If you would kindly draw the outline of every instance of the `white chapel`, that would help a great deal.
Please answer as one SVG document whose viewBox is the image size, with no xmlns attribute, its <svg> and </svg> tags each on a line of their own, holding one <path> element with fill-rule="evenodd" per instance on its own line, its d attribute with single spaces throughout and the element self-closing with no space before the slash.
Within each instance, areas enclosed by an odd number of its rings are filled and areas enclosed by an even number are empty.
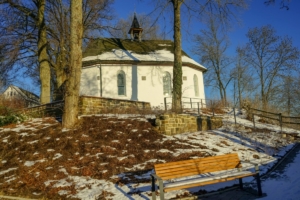
<svg viewBox="0 0 300 200">
<path fill-rule="evenodd" d="M 142 40 L 142 34 L 143 30 L 139 25 L 136 15 L 134 17 L 129 33 L 132 39 L 104 38 L 94 39 L 87 47 L 83 55 L 83 63 L 80 90 L 80 95 L 86 96 L 103 97 L 128 100 L 150 102 L 152 107 L 163 106 L 165 97 L 170 103 L 172 95 L 172 85 L 174 56 L 173 52 L 174 46 L 173 42 L 169 40 Z M 182 67 L 183 75 L 182 96 L 188 98 L 201 99 L 205 99 L 203 78 L 203 74 L 206 70 L 206 68 L 191 58 L 182 50 Z"/>
</svg>

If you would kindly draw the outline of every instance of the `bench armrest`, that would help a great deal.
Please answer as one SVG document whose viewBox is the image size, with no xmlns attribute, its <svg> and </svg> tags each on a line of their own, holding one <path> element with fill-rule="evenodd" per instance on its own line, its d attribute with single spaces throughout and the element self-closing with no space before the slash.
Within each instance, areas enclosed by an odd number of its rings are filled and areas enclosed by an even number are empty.
<svg viewBox="0 0 300 200">
<path fill-rule="evenodd" d="M 249 161 L 243 161 L 240 163 L 249 163 L 256 166 L 259 166 L 261 164 Z"/>
<path fill-rule="evenodd" d="M 151 174 L 151 176 L 155 179 L 162 181 L 162 179 L 158 176 L 155 174 Z"/>
<path fill-rule="evenodd" d="M 253 162 L 249 161 L 241 161 L 241 163 L 249 163 L 255 166 L 256 173 L 257 172 L 259 172 L 259 168 L 260 164 L 258 163 Z"/>
</svg>

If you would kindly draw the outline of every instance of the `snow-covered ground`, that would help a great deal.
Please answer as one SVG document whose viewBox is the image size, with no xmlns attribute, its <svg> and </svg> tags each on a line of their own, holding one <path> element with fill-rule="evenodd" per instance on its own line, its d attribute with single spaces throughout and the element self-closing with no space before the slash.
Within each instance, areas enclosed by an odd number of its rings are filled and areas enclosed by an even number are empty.
<svg viewBox="0 0 300 200">
<path fill-rule="evenodd" d="M 299 149 L 296 153 L 295 157 L 291 160 L 285 161 L 288 163 L 284 163 L 286 166 L 280 169 L 270 173 L 270 175 L 265 179 L 263 179 L 262 184 L 263 189 L 265 194 L 267 195 L 261 199 L 268 200 L 299 200 L 300 198 L 300 167 L 299 169 L 300 163 L 300 153 Z"/>
<path fill-rule="evenodd" d="M 197 154 L 210 155 L 219 155 L 236 152 L 242 161 L 249 161 L 261 164 L 260 165 L 261 174 L 265 174 L 295 145 L 295 141 L 283 137 L 278 126 L 256 122 L 256 130 L 252 130 L 253 126 L 251 122 L 247 120 L 242 116 L 237 116 L 237 125 L 234 124 L 234 119 L 232 114 L 224 114 L 223 127 L 217 130 L 188 133 L 172 136 L 164 136 L 160 139 L 152 142 L 158 144 L 170 144 L 169 146 L 163 145 L 157 152 L 161 154 L 166 154 L 178 157 L 188 153 L 197 153 L 194 158 L 200 157 Z M 70 172 L 85 167 L 77 165 L 71 166 L 71 171 L 61 164 L 57 169 L 58 176 L 47 180 L 43 183 L 45 188 L 49 188 L 56 189 L 58 194 L 66 198 L 91 199 L 151 199 L 151 191 L 150 174 L 154 172 L 150 170 L 145 170 L 144 165 L 167 161 L 163 159 L 152 158 L 148 155 L 154 150 L 147 149 L 143 149 L 145 157 L 147 156 L 151 159 L 142 162 L 136 163 L 131 167 L 124 168 L 124 173 L 120 173 L 114 174 L 110 177 L 101 179 L 90 176 L 89 177 L 87 171 L 85 176 Z M 294 162 L 287 168 L 283 172 L 284 179 L 268 179 L 263 181 L 262 186 L 263 192 L 269 194 L 263 199 L 299 199 L 300 195 L 299 183 L 300 177 L 299 169 L 300 163 L 300 155 L 298 155 Z M 0 128 L 0 145 L 10 145 L 10 136 L 3 136 L 6 132 L 14 130 L 22 140 L 27 137 L 33 137 L 33 133 L 28 133 L 30 130 L 45 129 L 49 128 L 46 122 L 41 124 L 42 120 L 33 120 L 28 127 L 22 124 L 12 127 Z M 5 150 L 0 151 L 0 188 L 16 181 L 20 177 L 19 173 L 13 173 L 21 167 L 11 165 L 7 167 L 10 161 L 5 159 Z M 201 191 L 213 191 L 237 184 L 237 180 L 229 182 L 170 192 L 165 194 L 166 199 Z M 34 176 L 37 178 L 45 176 L 41 171 L 34 170 L 50 159 L 39 156 L 39 152 L 35 152 L 36 156 L 36 160 L 19 159 L 23 167 L 29 171 L 35 172 Z M 64 152 L 59 152 L 54 147 L 46 151 L 52 153 L 52 162 L 59 162 L 73 160 L 65 156 Z M 115 157 L 120 161 L 136 157 L 136 155 L 131 154 L 127 154 L 127 150 L 123 150 L 124 157 L 107 153 L 107 157 Z M 111 140 L 111 146 L 101 146 L 101 149 L 114 151 L 118 146 L 118 139 Z M 113 170 L 109 163 L 101 162 L 101 173 L 105 173 Z M 284 128 L 282 132 L 289 133 L 300 134 L 300 132 L 292 129 Z M 86 156 L 94 156 L 95 159 L 104 154 L 100 151 L 95 151 L 95 155 L 86 154 Z M 115 132 L 111 129 L 102 130 L 112 134 L 124 134 L 120 132 Z M 243 179 L 243 183 L 253 182 L 253 177 Z M 135 133 L 138 138 L 140 134 L 133 126 L 131 132 Z M 30 141 L 26 140 L 29 143 L 33 145 L 38 142 L 35 138 Z M 244 163 L 242 167 L 249 168 L 254 167 L 248 163 Z M 41 190 L 35 193 L 33 189 L 32 194 L 37 196 L 41 195 Z M 45 135 L 42 139 L 49 140 L 52 135 Z M 90 136 L 85 134 L 80 136 L 86 140 Z M 46 170 L 54 170 L 49 163 Z M 71 130 L 60 130 L 61 135 Z M 72 152 L 74 157 L 79 152 Z M 56 138 L 55 141 L 60 142 L 60 138 Z M 149 131 L 143 129 L 143 133 Z M 119 182 L 113 180 L 124 180 Z M 39 126 L 34 126 L 35 122 Z M 131 139 L 127 139 L 129 144 Z M 176 145 L 173 149 L 172 144 Z M 82 155 L 79 159 L 83 160 Z"/>
</svg>

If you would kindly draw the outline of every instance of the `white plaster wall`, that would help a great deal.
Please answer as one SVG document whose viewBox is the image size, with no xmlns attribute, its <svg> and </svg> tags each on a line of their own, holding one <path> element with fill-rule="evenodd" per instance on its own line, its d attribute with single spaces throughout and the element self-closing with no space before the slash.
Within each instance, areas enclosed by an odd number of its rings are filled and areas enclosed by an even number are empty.
<svg viewBox="0 0 300 200">
<path fill-rule="evenodd" d="M 101 66 L 102 72 L 102 92 L 103 90 L 102 96 L 104 97 L 120 99 L 132 100 L 136 100 L 137 99 L 132 99 L 132 66 L 130 65 L 103 65 Z M 119 70 L 121 70 L 125 73 L 126 87 L 126 91 L 125 95 L 118 95 L 117 80 L 117 74 Z"/>
<path fill-rule="evenodd" d="M 155 107 L 160 106 L 164 106 L 164 97 L 172 97 L 169 95 L 164 95 L 163 92 L 163 76 L 164 72 L 169 72 L 171 75 L 171 81 L 173 77 L 172 73 L 173 67 L 169 66 L 138 66 L 138 100 L 143 101 L 150 102 L 152 107 L 155 106 Z M 142 76 L 146 76 L 146 80 L 142 80 Z M 172 85 L 172 80 L 171 83 Z M 171 100 L 170 98 L 169 101 Z"/>
<path fill-rule="evenodd" d="M 182 95 L 183 97 L 198 98 L 204 99 L 205 98 L 204 91 L 203 79 L 203 75 L 202 71 L 199 71 L 189 67 L 183 67 L 183 77 L 184 75 L 187 79 L 188 80 L 183 80 L 183 84 L 182 89 L 183 91 Z M 195 74 L 198 78 L 198 84 L 199 92 L 199 96 L 197 96 L 195 95 L 194 84 L 194 76 Z"/>
<path fill-rule="evenodd" d="M 173 66 L 140 66 L 124 65 L 101 65 L 102 73 L 102 96 L 104 97 L 120 99 L 134 100 L 150 102 L 152 106 L 164 106 L 164 97 L 170 97 L 163 94 L 163 75 L 165 71 L 170 72 L 172 81 L 173 77 Z M 183 81 L 183 97 L 205 99 L 203 80 L 203 74 L 201 71 L 193 69 L 189 67 L 183 67 L 183 76 L 187 76 L 187 80 Z M 80 93 L 81 95 L 100 96 L 100 80 L 97 80 L 97 76 L 100 76 L 99 66 L 91 66 L 93 67 L 83 68 L 82 72 Z M 119 70 L 125 71 L 126 79 L 126 95 L 118 95 L 117 84 L 117 74 Z M 199 96 L 195 97 L 193 77 L 195 73 L 198 77 L 199 91 Z M 171 103 L 171 98 L 167 98 L 167 102 Z M 146 78 L 146 80 L 142 80 L 142 76 Z"/>
<path fill-rule="evenodd" d="M 182 91 L 183 91 L 182 96 L 187 98 L 183 98 L 183 101 L 186 102 L 190 102 L 190 99 L 188 98 L 192 98 L 192 102 L 201 102 L 201 98 L 202 99 L 202 103 L 205 104 L 205 94 L 204 89 L 203 72 L 189 67 L 183 67 L 183 77 L 184 75 L 187 79 L 188 80 L 183 80 Z M 199 96 L 196 96 L 194 86 L 194 76 L 195 74 L 198 78 L 198 84 Z M 191 104 L 185 103 L 185 107 L 189 107 L 190 105 Z M 196 104 L 193 104 L 193 106 L 196 106 Z"/>
<path fill-rule="evenodd" d="M 99 67 L 98 65 L 93 65 L 95 66 L 87 67 L 82 69 L 81 78 L 80 91 L 80 95 L 89 96 L 100 96 L 100 80 L 97 79 L 98 76 L 100 76 L 100 72 Z"/>
<path fill-rule="evenodd" d="M 3 92 L 3 96 L 6 98 L 11 98 L 22 97 L 19 93 L 14 87 L 10 86 Z"/>
<path fill-rule="evenodd" d="M 13 96 L 14 96 L 14 92 L 17 92 L 10 86 L 3 92 L 3 96 L 8 97 L 12 96 L 11 95 L 11 92 L 13 92 Z"/>
</svg>

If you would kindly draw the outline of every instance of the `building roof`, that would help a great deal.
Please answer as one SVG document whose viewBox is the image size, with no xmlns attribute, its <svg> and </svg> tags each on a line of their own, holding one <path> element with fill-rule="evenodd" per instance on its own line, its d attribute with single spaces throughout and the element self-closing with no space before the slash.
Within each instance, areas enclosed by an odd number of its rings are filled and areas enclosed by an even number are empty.
<svg viewBox="0 0 300 200">
<path fill-rule="evenodd" d="M 134 16 L 133 21 L 131 27 L 132 28 L 140 28 L 140 26 L 136 16 L 136 13 L 134 13 Z"/>
<path fill-rule="evenodd" d="M 28 98 L 35 101 L 39 102 L 39 96 L 31 92 L 19 87 L 16 86 L 12 86 L 15 87 L 17 89 L 18 89 Z"/>
<path fill-rule="evenodd" d="M 89 66 L 93 64 L 98 64 L 102 63 L 111 64 L 118 64 L 122 63 L 127 64 L 148 64 L 173 65 L 174 59 L 174 43 L 170 40 L 151 40 L 133 41 L 128 39 L 108 38 L 100 38 L 94 40 L 89 43 L 83 54 L 83 66 Z M 199 70 L 206 71 L 206 68 L 191 58 L 182 50 L 182 59 L 183 65 L 186 65 L 195 68 Z"/>
<path fill-rule="evenodd" d="M 16 90 L 22 97 L 23 98 L 28 101 L 34 102 L 38 104 L 39 104 L 39 96 L 31 92 L 19 87 L 12 85 L 11 85 L 2 93 L 6 93 L 4 92 L 8 90 L 7 89 L 11 87 L 12 88 Z"/>
</svg>

